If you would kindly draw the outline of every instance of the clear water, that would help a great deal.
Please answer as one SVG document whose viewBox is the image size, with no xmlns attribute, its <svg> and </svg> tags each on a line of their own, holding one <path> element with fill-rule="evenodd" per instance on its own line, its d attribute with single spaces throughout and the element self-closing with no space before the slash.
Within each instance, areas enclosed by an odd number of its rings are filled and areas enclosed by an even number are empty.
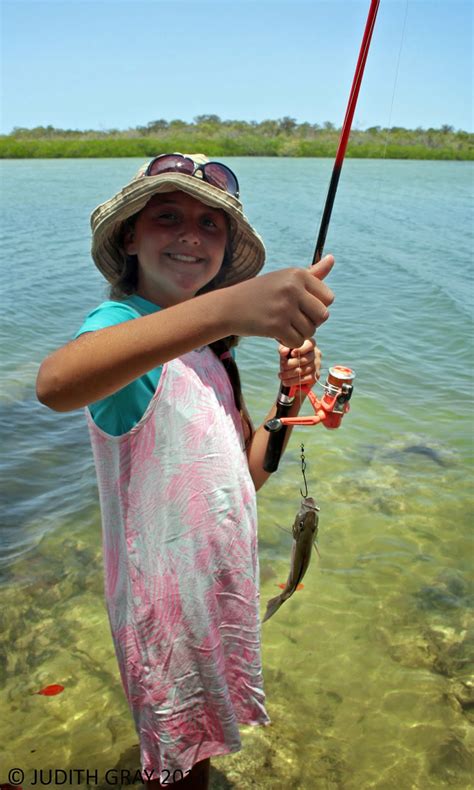
<svg viewBox="0 0 474 790">
<path fill-rule="evenodd" d="M 348 364 L 358 373 L 352 407 L 339 432 L 311 427 L 295 431 L 279 471 L 259 493 L 262 608 L 287 575 L 291 540 L 279 527 L 290 528 L 300 501 L 300 442 L 304 441 L 310 493 L 320 502 L 320 560 L 315 553 L 303 586 L 263 628 L 263 653 L 270 728 L 243 728 L 243 752 L 214 761 L 213 786 L 244 788 L 468 788 L 473 746 L 472 518 L 473 382 L 472 165 L 465 162 L 346 161 L 326 246 L 338 260 L 329 282 L 337 294 L 330 321 L 317 333 L 326 364 Z M 0 559 L 1 585 L 0 716 L 0 785 L 12 767 L 23 767 L 26 787 L 34 782 L 34 769 L 90 769 L 89 787 L 125 786 L 139 765 L 137 740 L 121 689 L 103 601 L 100 526 L 94 473 L 83 414 L 54 415 L 35 402 L 34 383 L 40 359 L 72 336 L 88 310 L 104 298 L 105 287 L 89 258 L 88 218 L 92 208 L 122 185 L 141 163 L 137 160 L 97 160 L 8 161 L 2 163 L 2 295 L 0 423 L 2 433 Z M 266 239 L 269 270 L 310 261 L 332 165 L 329 160 L 228 159 L 242 182 L 246 213 Z M 264 418 L 277 391 L 275 342 L 249 338 L 240 345 L 239 362 L 248 403 L 256 422 Z M 66 690 L 54 698 L 32 694 L 50 683 L 62 683 Z M 53 775 L 49 786 L 75 786 L 78 775 L 65 784 Z"/>
</svg>

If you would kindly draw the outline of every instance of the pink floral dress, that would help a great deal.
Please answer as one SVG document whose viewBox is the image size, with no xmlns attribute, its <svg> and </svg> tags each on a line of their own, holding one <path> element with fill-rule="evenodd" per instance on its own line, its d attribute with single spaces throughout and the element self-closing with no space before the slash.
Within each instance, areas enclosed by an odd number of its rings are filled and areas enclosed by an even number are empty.
<svg viewBox="0 0 474 790">
<path fill-rule="evenodd" d="M 206 757 L 237 751 L 240 747 L 238 724 L 268 724 L 264 703 L 260 650 L 259 583 L 256 524 L 256 498 L 245 455 L 240 416 L 235 407 L 231 387 L 221 362 L 206 346 L 165 364 L 154 396 L 140 422 L 129 433 L 116 437 L 106 434 L 88 417 L 99 487 L 103 528 L 106 602 L 122 680 L 140 738 L 142 767 L 156 776 L 163 771 L 187 770 Z"/>
</svg>

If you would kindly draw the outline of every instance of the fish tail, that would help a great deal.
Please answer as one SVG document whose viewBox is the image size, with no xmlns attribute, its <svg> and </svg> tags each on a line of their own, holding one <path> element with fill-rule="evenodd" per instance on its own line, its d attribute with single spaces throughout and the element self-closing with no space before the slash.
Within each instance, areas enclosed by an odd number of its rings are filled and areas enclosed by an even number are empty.
<svg viewBox="0 0 474 790">
<path fill-rule="evenodd" d="M 269 619 L 280 607 L 284 600 L 285 600 L 281 594 L 269 600 L 267 604 L 267 608 L 264 616 L 262 622 L 263 623 Z"/>
</svg>

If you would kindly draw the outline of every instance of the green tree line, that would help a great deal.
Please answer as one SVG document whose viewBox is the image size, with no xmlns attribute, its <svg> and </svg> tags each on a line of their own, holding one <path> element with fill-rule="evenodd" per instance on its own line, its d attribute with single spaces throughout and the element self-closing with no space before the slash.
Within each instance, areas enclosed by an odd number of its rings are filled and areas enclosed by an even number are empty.
<svg viewBox="0 0 474 790">
<path fill-rule="evenodd" d="M 254 121 L 222 120 L 218 115 L 198 115 L 192 122 L 160 119 L 126 130 L 111 129 L 106 131 L 61 129 L 52 126 L 29 128 L 15 127 L 9 135 L 0 135 L 0 158 L 119 157 L 150 156 L 169 151 L 204 151 L 211 156 L 259 156 L 334 157 L 341 131 L 328 121 L 321 124 L 300 123 L 288 116 L 274 120 Z M 474 158 L 473 134 L 444 125 L 439 128 L 416 129 L 372 127 L 365 130 L 353 129 L 346 154 L 350 157 L 371 158 L 437 159 L 470 160 Z"/>
</svg>

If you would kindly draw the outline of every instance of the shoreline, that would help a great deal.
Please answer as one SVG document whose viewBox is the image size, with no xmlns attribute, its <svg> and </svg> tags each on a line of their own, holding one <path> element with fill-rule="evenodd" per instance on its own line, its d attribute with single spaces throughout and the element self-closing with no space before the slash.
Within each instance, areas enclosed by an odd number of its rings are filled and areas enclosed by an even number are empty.
<svg viewBox="0 0 474 790">
<path fill-rule="evenodd" d="M 197 150 L 205 151 L 210 158 L 223 157 L 310 158 L 334 158 L 337 148 L 337 139 L 320 141 L 283 138 L 256 139 L 232 138 L 218 140 L 199 136 L 161 139 L 148 137 L 125 139 L 121 138 L 57 139 L 28 139 L 9 136 L 0 137 L 0 159 L 24 159 L 99 158 L 150 158 L 164 152 Z M 349 142 L 346 158 L 367 159 L 474 161 L 474 147 L 468 141 L 452 146 L 431 147 L 415 142 L 366 142 L 357 140 Z"/>
</svg>

